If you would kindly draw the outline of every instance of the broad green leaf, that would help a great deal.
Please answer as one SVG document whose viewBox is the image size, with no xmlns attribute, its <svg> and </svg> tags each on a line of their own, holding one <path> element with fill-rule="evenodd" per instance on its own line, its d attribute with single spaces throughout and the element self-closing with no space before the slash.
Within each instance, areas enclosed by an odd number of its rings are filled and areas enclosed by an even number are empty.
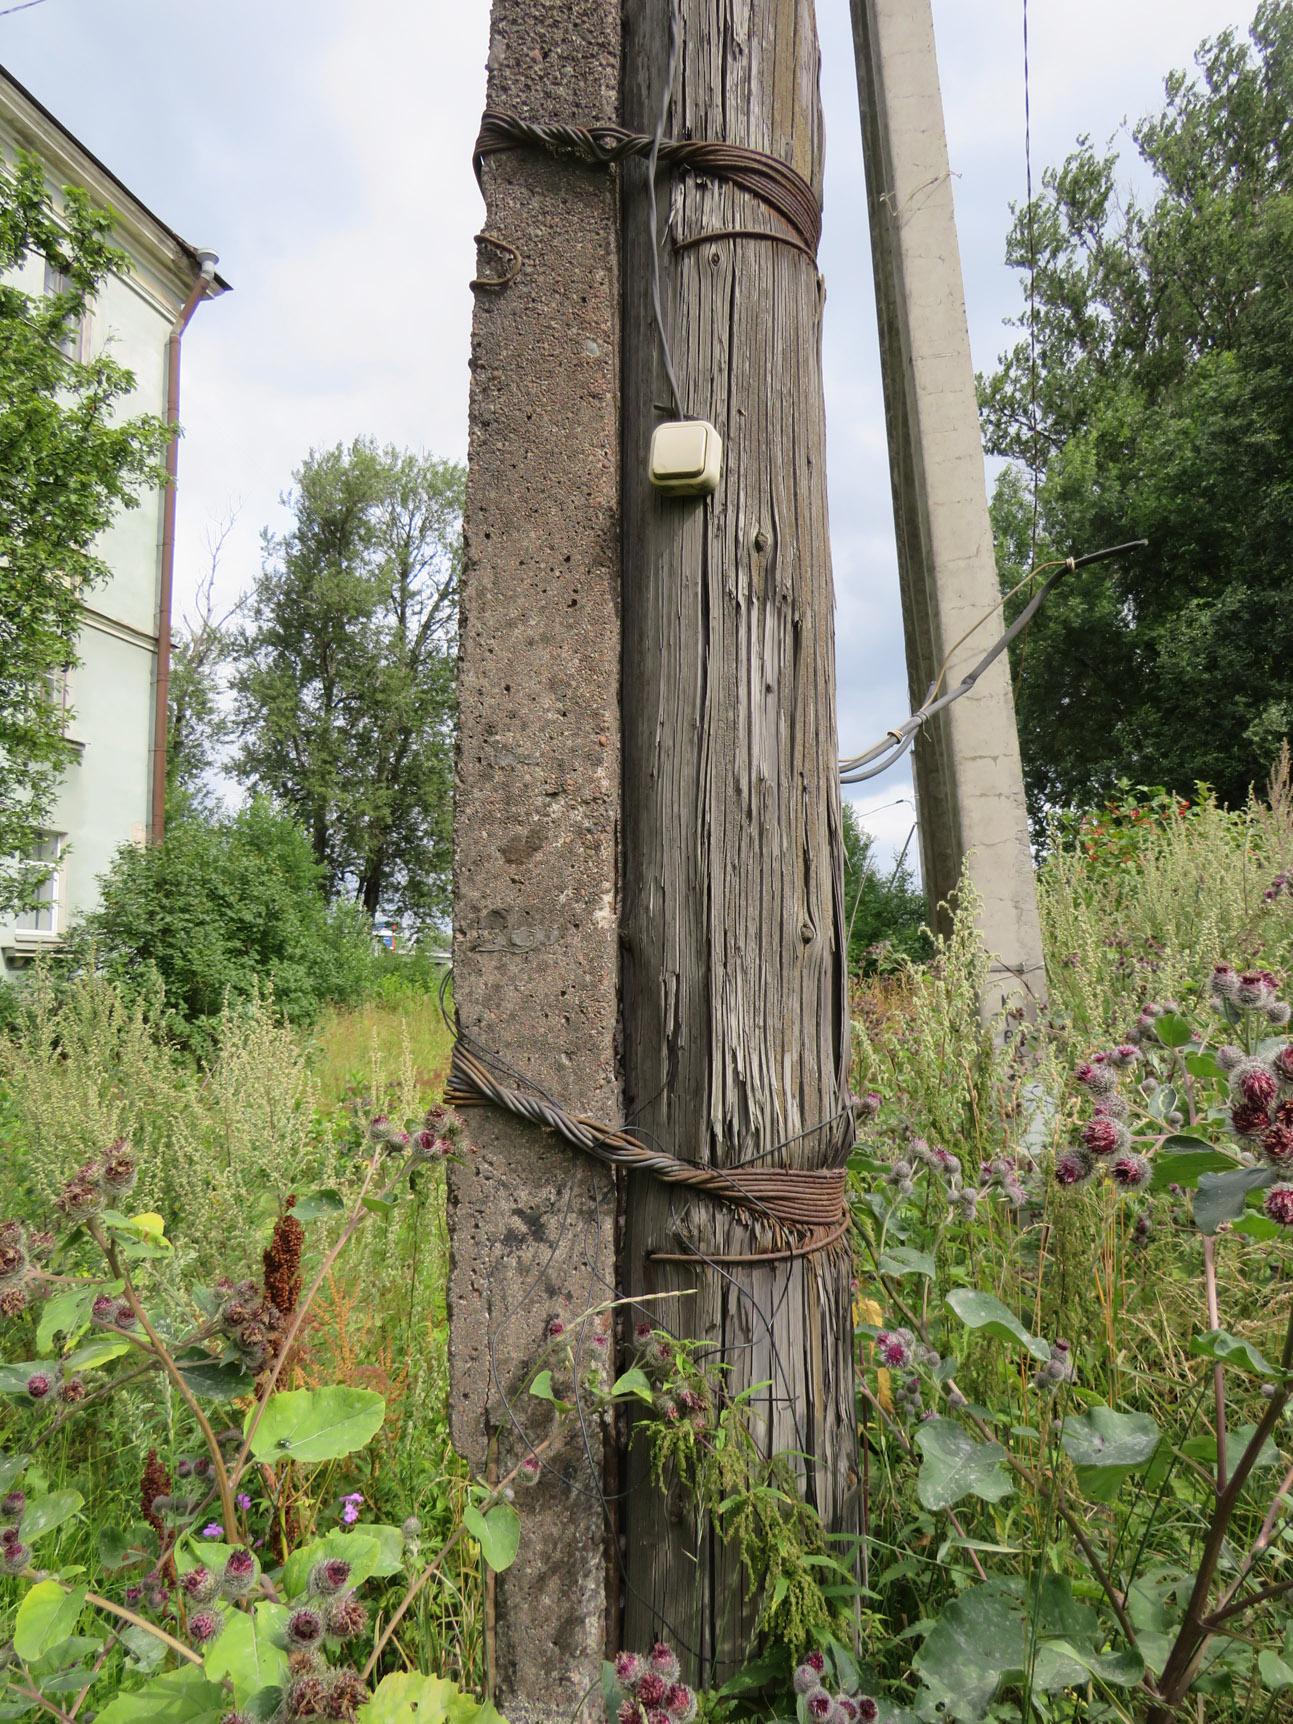
<svg viewBox="0 0 1293 1724">
<path fill-rule="evenodd" d="M 466 1694 L 449 1679 L 417 1672 L 401 1672 L 384 1676 L 371 1700 L 360 1708 L 356 1716 L 360 1724 L 505 1724 L 492 1705 L 479 1703 L 471 1694 Z"/>
<path fill-rule="evenodd" d="M 936 1511 L 951 1507 L 963 1497 L 971 1494 L 985 1501 L 996 1502 L 1013 1492 L 1011 1482 L 1004 1468 L 1005 1449 L 995 1442 L 978 1443 L 957 1423 L 949 1419 L 937 1418 L 920 1424 L 916 1429 L 915 1442 L 923 1457 L 917 1484 L 918 1499 L 925 1508 Z"/>
<path fill-rule="evenodd" d="M 552 1386 L 552 1370 L 545 1370 L 537 1374 L 530 1386 L 529 1392 L 532 1396 L 547 1401 L 561 1412 L 572 1411 L 573 1403 L 567 1403 L 556 1395 Z"/>
<path fill-rule="evenodd" d="M 28 1505 L 21 1524 L 22 1540 L 26 1543 L 33 1543 L 83 1508 L 84 1500 L 80 1493 L 74 1490 L 64 1490 L 41 1497 Z"/>
<path fill-rule="evenodd" d="M 1171 1048 L 1185 1047 L 1193 1038 L 1193 1031 L 1187 1020 L 1177 1013 L 1165 1012 L 1156 1017 L 1154 1023 L 1154 1031 L 1162 1045 Z"/>
<path fill-rule="evenodd" d="M 1263 1214 L 1253 1211 L 1246 1211 L 1240 1218 L 1231 1224 L 1232 1233 L 1242 1234 L 1255 1240 L 1265 1242 L 1281 1236 L 1286 1230 Z"/>
<path fill-rule="evenodd" d="M 288 1459 L 306 1464 L 336 1459 L 363 1448 L 381 1428 L 386 1408 L 382 1396 L 372 1390 L 330 1385 L 316 1390 L 294 1390 L 271 1396 L 253 1438 L 251 1452 L 256 1461 L 267 1463 Z"/>
<path fill-rule="evenodd" d="M 974 1724 L 985 1716 L 1006 1671 L 1023 1671 L 1028 1648 L 1024 1618 L 1015 1602 L 990 1583 L 969 1589 L 945 1605 L 912 1662 L 936 1701 L 943 1700 L 949 1712 L 965 1724 Z"/>
<path fill-rule="evenodd" d="M 1166 1122 L 1169 1115 L 1177 1110 L 1178 1098 L 1175 1087 L 1169 1084 L 1162 1084 L 1148 1098 L 1148 1110 L 1152 1116 Z"/>
<path fill-rule="evenodd" d="M 485 1515 L 473 1505 L 468 1505 L 463 1512 L 463 1519 L 467 1529 L 480 1545 L 483 1558 L 489 1567 L 496 1571 L 506 1570 L 515 1559 L 520 1542 L 520 1517 L 511 1505 L 502 1502 L 495 1504 Z"/>
<path fill-rule="evenodd" d="M 1147 1464 L 1158 1446 L 1161 1434 L 1153 1419 L 1144 1414 L 1122 1414 L 1104 1406 L 1095 1406 L 1080 1415 L 1066 1417 L 1063 1423 L 1062 1446 L 1075 1465 L 1080 1488 L 1089 1501 L 1105 1503 L 1113 1501 L 1122 1482 Z"/>
<path fill-rule="evenodd" d="M 0 1493 L 7 1494 L 25 1470 L 30 1461 L 30 1455 L 21 1453 L 17 1455 L 0 1457 Z"/>
<path fill-rule="evenodd" d="M 177 1357 L 176 1364 L 188 1387 L 197 1396 L 224 1401 L 228 1401 L 252 1391 L 255 1382 L 237 1360 L 222 1360 L 200 1348 L 196 1347 Z"/>
<path fill-rule="evenodd" d="M 398 1199 L 397 1195 L 393 1194 L 388 1198 L 362 1197 L 361 1202 L 363 1207 L 372 1213 L 384 1217 L 388 1217 L 394 1213 Z"/>
<path fill-rule="evenodd" d="M 1140 1682 L 1145 1670 L 1145 1661 L 1139 1652 L 1130 1647 L 1107 1653 L 1098 1653 L 1060 1638 L 1041 1642 L 1038 1647 L 1033 1677 L 1035 1687 L 1048 1692 L 1080 1685 L 1090 1674 L 1114 1687 L 1131 1687 Z"/>
<path fill-rule="evenodd" d="M 933 1280 L 936 1274 L 936 1266 L 933 1256 L 918 1250 L 904 1247 L 891 1247 L 883 1253 L 879 1262 L 880 1274 L 902 1277 L 911 1274 L 918 1274 Z"/>
<path fill-rule="evenodd" d="M 83 1585 L 69 1589 L 51 1578 L 32 1585 L 21 1601 L 14 1626 L 13 1638 L 16 1654 L 26 1662 L 33 1663 L 52 1647 L 68 1638 L 74 1629 L 83 1607 L 87 1587 Z"/>
<path fill-rule="evenodd" d="M 1214 1467 L 1217 1459 L 1217 1445 L 1215 1435 L 1205 1434 L 1187 1440 L 1180 1445 L 1183 1453 L 1195 1460 Z M 1243 1453 L 1256 1434 L 1256 1424 L 1249 1423 L 1230 1430 L 1228 1438 L 1228 1455 L 1232 1463 Z M 1280 1450 L 1268 1435 L 1253 1465 L 1255 1469 L 1264 1469 L 1281 1464 Z"/>
<path fill-rule="evenodd" d="M 166 1644 L 155 1635 L 135 1625 L 122 1622 L 116 1628 L 117 1635 L 132 1656 L 134 1663 L 128 1664 L 127 1668 L 151 1672 L 166 1659 L 169 1650 Z"/>
<path fill-rule="evenodd" d="M 1193 1201 L 1193 1215 L 1196 1224 L 1204 1234 L 1215 1234 L 1220 1223 L 1235 1221 L 1243 1214 L 1249 1192 L 1272 1185 L 1279 1176 L 1272 1167 L 1237 1168 L 1232 1172 L 1200 1174 Z"/>
<path fill-rule="evenodd" d="M 255 1604 L 254 1614 L 231 1610 L 227 1615 L 223 1631 L 204 1656 L 204 1671 L 212 1683 L 228 1676 L 233 1688 L 235 1702 L 240 1705 L 260 1690 L 271 1685 L 283 1686 L 288 1678 L 288 1660 L 286 1651 L 279 1643 L 290 1611 L 283 1605 L 262 1601 Z"/>
<path fill-rule="evenodd" d="M 1192 1076 L 1202 1079 L 1219 1079 L 1225 1075 L 1211 1053 L 1202 1052 L 1184 1055 L 1186 1069 Z"/>
<path fill-rule="evenodd" d="M 384 1577 L 402 1572 L 404 1567 L 404 1535 L 399 1527 L 370 1522 L 363 1527 L 363 1534 L 376 1540 L 379 1546 L 379 1557 L 371 1572 L 374 1577 Z"/>
<path fill-rule="evenodd" d="M 1251 1343 L 1219 1329 L 1192 1338 L 1189 1351 L 1197 1356 L 1210 1358 L 1224 1364 L 1232 1364 L 1245 1371 L 1270 1381 L 1279 1379 L 1282 1374 L 1276 1367 L 1270 1364 Z"/>
<path fill-rule="evenodd" d="M 1200 1174 L 1234 1170 L 1237 1164 L 1233 1156 L 1224 1153 L 1202 1139 L 1180 1135 L 1167 1138 L 1153 1157 L 1151 1191 L 1162 1191 L 1175 1184 L 1187 1189 L 1196 1189 Z"/>
<path fill-rule="evenodd" d="M 94 1369 L 135 1350 L 134 1343 L 128 1339 L 109 1335 L 102 1335 L 90 1339 L 62 1362 L 65 1372 L 76 1372 Z"/>
<path fill-rule="evenodd" d="M 620 1376 L 612 1387 L 612 1395 L 616 1396 L 633 1394 L 649 1405 L 653 1404 L 654 1396 L 651 1384 L 640 1367 L 634 1366 Z"/>
<path fill-rule="evenodd" d="M 324 1537 L 294 1551 L 285 1565 L 281 1590 L 288 1599 L 297 1599 L 305 1592 L 309 1574 L 316 1563 L 326 1558 L 340 1557 L 350 1563 L 351 1571 L 347 1586 L 356 1587 L 378 1571 L 382 1555 L 382 1542 L 375 1535 L 376 1529 L 367 1526 L 352 1532 L 336 1528 Z"/>
<path fill-rule="evenodd" d="M 1261 1680 L 1265 1687 L 1272 1690 L 1279 1690 L 1293 1685 L 1293 1669 L 1276 1653 L 1268 1649 L 1262 1649 L 1258 1656 L 1258 1668 Z"/>
<path fill-rule="evenodd" d="M 1050 1359 L 1050 1349 L 1045 1341 L 1032 1336 L 1013 1315 L 1004 1304 L 992 1295 L 961 1287 L 948 1293 L 945 1304 L 969 1328 L 983 1331 L 1001 1340 L 1013 1341 L 1023 1345 L 1033 1357 L 1044 1363 Z"/>
<path fill-rule="evenodd" d="M 49 1375 L 52 1368 L 48 1360 L 38 1360 L 7 1365 L 0 1365 L 0 1394 L 26 1395 L 28 1381 L 36 1373 Z"/>
<path fill-rule="evenodd" d="M 71 1340 L 88 1325 L 94 1300 L 106 1289 L 96 1284 L 87 1288 L 74 1288 L 56 1294 L 45 1303 L 37 1331 L 37 1351 L 45 1357 L 54 1351 L 55 1337 L 62 1332 Z M 112 1283 L 113 1288 L 120 1290 L 120 1283 Z"/>
<path fill-rule="evenodd" d="M 223 1687 L 211 1682 L 199 1666 L 185 1665 L 179 1669 L 153 1678 L 137 1690 L 118 1694 L 96 1717 L 95 1724 L 217 1724 L 230 1712 L 229 1695 Z"/>
<path fill-rule="evenodd" d="M 338 1190 L 328 1188 L 320 1190 L 298 1201 L 293 1207 L 291 1213 L 299 1222 L 306 1223 L 338 1215 L 344 1212 L 345 1206 Z"/>
</svg>

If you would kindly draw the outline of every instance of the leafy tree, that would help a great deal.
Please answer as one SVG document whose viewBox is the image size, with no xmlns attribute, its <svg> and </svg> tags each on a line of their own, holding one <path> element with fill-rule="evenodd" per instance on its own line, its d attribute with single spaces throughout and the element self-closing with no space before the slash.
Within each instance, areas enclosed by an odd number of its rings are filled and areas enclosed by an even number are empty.
<svg viewBox="0 0 1293 1724">
<path fill-rule="evenodd" d="M 210 570 L 200 584 L 193 613 L 185 616 L 173 635 L 168 690 L 168 733 L 166 767 L 168 809 L 213 812 L 209 778 L 230 735 L 230 719 L 221 699 L 220 672 L 230 654 L 232 621 L 242 609 L 243 599 L 222 616 L 217 615 L 214 592 L 221 551 L 234 523 L 232 517 L 209 536 Z"/>
<path fill-rule="evenodd" d="M 455 639 L 464 471 L 454 464 L 361 440 L 310 455 L 294 476 L 294 525 L 283 536 L 264 535 L 264 565 L 233 647 L 237 729 L 243 741 L 235 768 L 245 783 L 272 795 L 307 831 L 329 896 L 348 889 L 371 916 L 380 908 L 420 921 L 441 917 L 448 909 L 451 838 L 452 744 Z"/>
<path fill-rule="evenodd" d="M 1233 806 L 1265 772 L 1293 723 L 1293 613 L 1286 600 L 1293 532 L 1293 146 L 1293 2 L 1264 0 L 1245 43 L 1231 31 L 1201 45 L 1197 77 L 1169 76 L 1164 111 L 1137 126 L 1134 140 L 1155 181 L 1145 202 L 1119 196 L 1115 153 L 1099 154 L 1085 138 L 1060 169 L 1049 171 L 1030 215 L 1036 262 L 1036 412 L 1029 341 L 1022 340 L 980 386 L 986 445 L 1012 462 L 998 481 L 993 508 L 1003 583 L 1011 585 L 1030 567 L 1036 505 L 1039 559 L 1147 536 L 1149 550 L 1081 571 L 1059 584 L 1013 655 L 1026 782 L 1035 820 L 1048 806 L 1097 803 L 1121 778 L 1187 793 L 1201 779 Z M 1007 261 L 1026 271 L 1031 251 L 1028 210 L 1016 214 Z"/>
<path fill-rule="evenodd" d="M 28 904 L 49 868 L 25 863 L 48 822 L 60 775 L 68 762 L 63 701 L 50 699 L 51 681 L 76 663 L 81 597 L 110 573 L 95 544 L 118 508 L 135 506 L 142 491 L 163 478 L 157 465 L 170 431 L 159 418 L 122 412 L 135 378 L 106 353 L 82 360 L 68 334 L 85 316 L 99 285 L 126 261 L 108 242 L 110 216 L 92 208 L 83 191 L 68 186 L 56 215 L 37 159 L 23 153 L 11 171 L 0 162 L 0 859 L 0 914 Z M 34 293 L 15 283 L 14 275 L 31 258 L 45 258 L 57 291 Z"/>
<path fill-rule="evenodd" d="M 210 820 L 188 813 L 168 823 L 163 843 L 144 849 L 122 845 L 101 884 L 101 905 L 74 925 L 55 963 L 66 974 L 93 962 L 130 995 L 164 988 L 164 1020 L 178 1039 L 203 1051 L 227 999 L 234 1004 L 271 989 L 277 1006 L 295 1023 L 314 1022 L 325 1004 L 354 1002 L 370 988 L 373 968 L 370 930 L 351 905 L 328 906 L 320 889 L 322 872 L 298 826 L 263 799 L 255 799 L 234 816 Z"/>
<path fill-rule="evenodd" d="M 847 923 L 849 973 L 855 976 L 873 974 L 896 967 L 901 960 L 923 961 L 933 949 L 926 929 L 927 909 L 924 895 L 915 881 L 903 854 L 892 869 L 878 865 L 872 836 L 861 827 L 851 804 L 843 803 L 845 865 L 844 870 L 844 904 Z"/>
</svg>

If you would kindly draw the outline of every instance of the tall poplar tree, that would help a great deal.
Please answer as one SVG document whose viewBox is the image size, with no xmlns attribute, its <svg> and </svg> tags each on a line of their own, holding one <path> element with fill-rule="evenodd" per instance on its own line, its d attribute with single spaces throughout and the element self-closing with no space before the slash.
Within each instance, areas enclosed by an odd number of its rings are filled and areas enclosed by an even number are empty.
<svg viewBox="0 0 1293 1724">
<path fill-rule="evenodd" d="M 379 909 L 418 922 L 437 920 L 447 911 L 450 862 L 454 675 L 464 473 L 456 464 L 360 440 L 310 454 L 294 475 L 292 527 L 282 535 L 265 534 L 263 567 L 232 645 L 234 723 L 241 742 L 234 767 L 241 780 L 291 812 L 308 834 L 329 895 L 351 894 L 371 915 Z"/>
</svg>

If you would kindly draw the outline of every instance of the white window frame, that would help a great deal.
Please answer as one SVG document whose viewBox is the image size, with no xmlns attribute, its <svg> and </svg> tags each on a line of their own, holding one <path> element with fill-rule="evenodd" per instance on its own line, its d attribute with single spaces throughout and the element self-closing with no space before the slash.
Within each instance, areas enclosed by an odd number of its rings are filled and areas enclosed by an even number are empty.
<svg viewBox="0 0 1293 1724">
<path fill-rule="evenodd" d="M 42 897 L 32 909 L 18 913 L 12 922 L 13 942 L 17 947 L 40 946 L 55 943 L 61 938 L 64 876 L 67 834 L 50 832 L 41 837 L 40 845 L 54 844 L 54 854 L 51 858 L 36 857 L 32 860 L 51 860 L 54 865 L 42 892 L 48 891 L 48 897 Z M 50 926 L 46 928 L 29 924 L 28 918 L 38 918 L 48 916 Z"/>
</svg>

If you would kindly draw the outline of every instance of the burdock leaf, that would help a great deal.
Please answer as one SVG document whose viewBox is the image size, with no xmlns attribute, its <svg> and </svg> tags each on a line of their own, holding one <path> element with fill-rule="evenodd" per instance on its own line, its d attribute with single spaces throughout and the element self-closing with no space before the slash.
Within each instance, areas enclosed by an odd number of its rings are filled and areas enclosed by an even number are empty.
<svg viewBox="0 0 1293 1724">
<path fill-rule="evenodd" d="M 960 1288 L 948 1293 L 946 1305 L 967 1327 L 985 1332 L 999 1339 L 1018 1342 L 1035 1358 L 1044 1364 L 1050 1360 L 1050 1348 L 1045 1341 L 1032 1336 L 1001 1301 L 991 1295 L 970 1289 Z"/>
<path fill-rule="evenodd" d="M 1222 1223 L 1237 1220 L 1244 1212 L 1249 1192 L 1274 1184 L 1278 1176 L 1273 1168 L 1261 1166 L 1220 1173 L 1201 1173 L 1193 1201 L 1194 1222 L 1204 1234 L 1213 1235 Z"/>
<path fill-rule="evenodd" d="M 995 1442 L 977 1442 L 957 1423 L 949 1419 L 937 1418 L 918 1425 L 914 1439 L 923 1457 L 917 1483 L 918 1498 L 925 1508 L 936 1511 L 951 1507 L 963 1497 L 971 1494 L 985 1501 L 995 1502 L 1012 1493 L 1012 1485 L 1003 1467 L 1005 1449 Z"/>
<path fill-rule="evenodd" d="M 251 1452 L 256 1461 L 269 1464 L 288 1459 L 306 1464 L 337 1459 L 363 1448 L 381 1428 L 385 1413 L 384 1397 L 372 1390 L 334 1385 L 315 1390 L 294 1390 L 271 1396 L 252 1439 Z"/>
<path fill-rule="evenodd" d="M 1219 1329 L 1193 1337 L 1189 1349 L 1195 1355 L 1213 1359 L 1222 1364 L 1232 1364 L 1249 1373 L 1271 1382 L 1283 1376 L 1250 1342 Z"/>
<path fill-rule="evenodd" d="M 1080 1488 L 1090 1502 L 1111 1503 L 1124 1479 L 1145 1466 L 1152 1457 L 1160 1440 L 1160 1432 L 1152 1418 L 1144 1414 L 1122 1414 L 1104 1406 L 1094 1406 L 1084 1414 L 1066 1417 L 1063 1423 L 1062 1446 L 1075 1465 Z"/>
</svg>

